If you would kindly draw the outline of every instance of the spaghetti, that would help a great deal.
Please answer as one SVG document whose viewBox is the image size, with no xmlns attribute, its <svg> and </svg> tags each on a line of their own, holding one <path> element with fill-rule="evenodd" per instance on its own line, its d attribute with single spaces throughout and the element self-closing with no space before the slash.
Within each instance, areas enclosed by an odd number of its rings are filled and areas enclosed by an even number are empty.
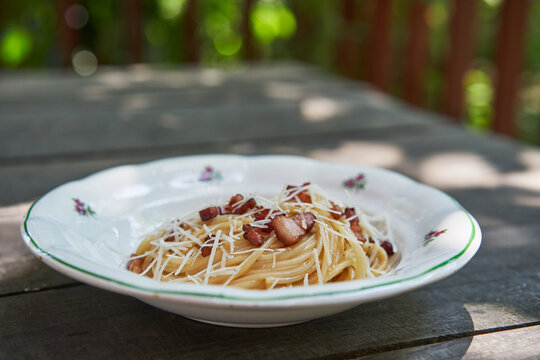
<svg viewBox="0 0 540 360">
<path fill-rule="evenodd" d="M 128 270 L 157 280 L 229 286 L 251 289 L 269 289 L 282 287 L 308 285 L 375 277 L 386 273 L 394 253 L 393 241 L 387 217 L 374 217 L 351 208 L 343 208 L 334 201 L 330 201 L 317 186 L 306 183 L 301 186 L 286 186 L 277 198 L 272 200 L 259 196 L 247 199 L 238 193 L 224 206 L 215 206 L 204 209 L 183 219 L 174 220 L 157 232 L 145 238 L 128 262 Z"/>
</svg>

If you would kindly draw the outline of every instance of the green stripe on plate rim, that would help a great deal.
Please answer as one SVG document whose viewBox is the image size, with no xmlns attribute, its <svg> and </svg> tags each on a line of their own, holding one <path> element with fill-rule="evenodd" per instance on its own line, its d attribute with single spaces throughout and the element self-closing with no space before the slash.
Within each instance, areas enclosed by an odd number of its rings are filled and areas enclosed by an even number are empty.
<svg viewBox="0 0 540 360">
<path fill-rule="evenodd" d="M 217 298 L 229 300 L 260 301 L 273 301 L 299 298 L 323 296 L 350 293 L 404 282 L 418 278 L 444 266 L 462 256 L 470 246 L 476 234 L 475 226 L 470 214 L 452 197 L 442 192 L 440 192 L 451 199 L 467 216 L 471 224 L 472 231 L 467 244 L 459 253 L 423 272 L 403 279 L 395 280 L 383 283 L 370 285 L 352 289 L 323 292 L 319 292 L 315 294 L 301 294 L 293 295 L 271 296 L 264 298 L 252 298 L 219 294 L 211 294 L 191 291 L 154 289 L 144 287 L 114 279 L 85 270 L 56 257 L 56 256 L 39 247 L 28 231 L 27 222 L 34 206 L 40 199 L 36 200 L 29 209 L 25 218 L 23 226 L 26 234 L 37 249 L 59 263 L 63 265 L 91 276 L 127 287 L 146 292 L 179 295 L 196 296 L 212 298 Z"/>
</svg>

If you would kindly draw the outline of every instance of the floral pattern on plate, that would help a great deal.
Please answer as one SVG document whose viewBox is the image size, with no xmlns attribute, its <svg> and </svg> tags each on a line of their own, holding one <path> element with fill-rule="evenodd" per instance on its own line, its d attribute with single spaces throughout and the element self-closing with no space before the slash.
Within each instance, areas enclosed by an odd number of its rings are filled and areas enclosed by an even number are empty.
<svg viewBox="0 0 540 360">
<path fill-rule="evenodd" d="M 72 199 L 74 203 L 74 208 L 77 213 L 82 216 L 93 216 L 96 214 L 94 210 L 88 205 L 81 201 L 77 198 L 72 198 Z"/>
<path fill-rule="evenodd" d="M 350 178 L 344 181 L 343 184 L 344 187 L 352 189 L 364 189 L 366 185 L 366 178 L 364 174 L 360 173 L 356 177 Z"/>
<path fill-rule="evenodd" d="M 447 231 L 447 229 L 442 229 L 444 230 L 433 230 L 426 234 L 424 238 L 423 245 L 424 246 L 428 245 L 431 242 L 441 235 Z"/>
<path fill-rule="evenodd" d="M 198 179 L 200 181 L 207 181 L 219 180 L 223 179 L 221 173 L 210 166 L 206 166 L 204 170 L 201 173 Z"/>
</svg>

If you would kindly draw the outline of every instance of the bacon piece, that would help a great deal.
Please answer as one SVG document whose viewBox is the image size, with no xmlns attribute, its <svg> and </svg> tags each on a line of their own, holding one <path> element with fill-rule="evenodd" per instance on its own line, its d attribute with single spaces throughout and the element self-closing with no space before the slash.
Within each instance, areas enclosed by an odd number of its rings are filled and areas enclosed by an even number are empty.
<svg viewBox="0 0 540 360">
<path fill-rule="evenodd" d="M 221 210 L 218 206 L 213 206 L 199 211 L 199 214 L 202 221 L 206 221 L 216 217 L 221 214 Z"/>
<path fill-rule="evenodd" d="M 313 226 L 315 217 L 312 213 L 301 213 L 292 218 L 290 218 L 284 215 L 278 215 L 272 219 L 272 225 L 277 238 L 286 246 L 290 246 L 301 240 Z M 303 226 L 305 222 L 306 227 Z"/>
<path fill-rule="evenodd" d="M 214 237 L 212 236 L 207 236 L 203 245 L 201 248 L 201 255 L 204 257 L 209 256 L 211 253 L 214 242 Z"/>
<path fill-rule="evenodd" d="M 164 239 L 166 240 L 163 241 L 168 242 L 172 242 L 176 240 L 175 236 L 170 236 Z"/>
<path fill-rule="evenodd" d="M 128 270 L 135 273 L 139 274 L 143 272 L 143 268 L 142 267 L 144 258 L 141 257 L 141 258 L 132 259 L 128 262 L 127 267 Z M 131 254 L 130 258 L 131 257 L 136 256 L 136 254 Z"/>
<path fill-rule="evenodd" d="M 252 198 L 250 198 L 239 207 L 238 207 L 231 212 L 234 214 L 244 214 L 248 211 L 256 207 L 257 205 L 256 201 Z"/>
<path fill-rule="evenodd" d="M 258 228 L 256 228 L 248 224 L 244 224 L 242 228 L 244 232 L 243 237 L 247 240 L 253 245 L 259 247 L 264 243 L 264 238 L 262 234 L 258 231 Z"/>
<path fill-rule="evenodd" d="M 394 253 L 393 245 L 388 241 L 383 241 L 381 244 L 381 246 L 386 252 L 388 256 L 390 256 L 394 255 L 395 251 Z"/>
<path fill-rule="evenodd" d="M 273 228 L 272 227 L 271 221 L 273 217 L 272 214 L 269 217 L 270 209 L 264 208 L 260 208 L 262 209 L 254 214 L 255 221 L 266 220 L 264 219 L 271 220 L 267 223 L 263 225 L 265 226 L 263 227 L 258 228 L 263 232 L 268 233 L 272 232 Z"/>
<path fill-rule="evenodd" d="M 357 216 L 356 217 L 356 212 L 354 208 L 346 208 L 344 212 L 345 215 L 348 220 L 349 218 L 350 227 L 353 232 L 360 243 L 366 243 L 366 239 L 363 234 L 363 231 L 359 224 L 359 220 Z"/>
<path fill-rule="evenodd" d="M 236 205 L 241 202 L 244 198 L 243 195 L 239 194 L 236 194 L 230 198 L 228 205 L 227 204 L 224 208 L 227 213 L 232 213 Z"/>
<path fill-rule="evenodd" d="M 336 211 L 330 213 L 332 217 L 336 220 L 337 220 L 343 216 L 343 209 L 338 205 L 331 201 L 330 202 L 331 206 L 331 210 Z M 337 212 L 339 213 L 334 213 Z"/>
<path fill-rule="evenodd" d="M 296 224 L 306 231 L 306 233 L 310 231 L 314 225 L 316 217 L 311 213 L 307 212 L 296 214 L 293 218 Z"/>
<path fill-rule="evenodd" d="M 307 189 L 306 189 L 295 195 L 296 196 L 292 199 L 298 198 L 301 202 L 308 203 L 312 203 L 312 200 Z M 299 186 L 291 185 L 287 185 L 286 190 L 286 196 L 289 196 L 293 194 L 301 187 L 307 186 L 310 185 L 310 182 L 306 182 Z"/>
</svg>

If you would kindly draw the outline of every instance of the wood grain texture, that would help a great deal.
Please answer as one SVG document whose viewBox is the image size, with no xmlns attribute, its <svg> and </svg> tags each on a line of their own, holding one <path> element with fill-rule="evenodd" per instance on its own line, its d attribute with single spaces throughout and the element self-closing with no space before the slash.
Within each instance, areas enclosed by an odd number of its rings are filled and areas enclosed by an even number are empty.
<svg viewBox="0 0 540 360">
<path fill-rule="evenodd" d="M 22 217 L 18 217 L 16 221 L 8 222 L 0 218 L 0 297 L 8 295 L 42 290 L 46 288 L 67 286 L 78 283 L 78 282 L 65 276 L 43 264 L 30 252 L 22 240 L 20 233 L 19 223 Z"/>
<path fill-rule="evenodd" d="M 0 246 L 0 359 L 11 359 L 194 358 L 275 359 L 339 358 L 369 355 L 386 358 L 426 358 L 467 356 L 477 358 L 539 356 L 538 333 L 540 294 L 540 224 L 540 151 L 501 138 L 468 134 L 460 126 L 445 124 L 442 117 L 411 109 L 363 86 L 353 85 L 300 66 L 262 67 L 232 75 L 213 71 L 161 71 L 141 66 L 139 71 L 105 71 L 88 81 L 68 76 L 1 76 L 0 105 L 0 143 Z M 451 277 L 415 291 L 378 302 L 366 304 L 334 316 L 286 328 L 253 330 L 225 328 L 201 324 L 151 307 L 135 299 L 114 294 L 76 282 L 46 267 L 22 244 L 18 224 L 31 201 L 56 186 L 112 166 L 174 156 L 204 153 L 293 154 L 325 160 L 377 166 L 396 170 L 451 194 L 480 221 L 484 241 L 477 255 L 464 268 Z M 302 111 L 302 103 L 310 99 L 320 99 L 311 106 L 346 110 L 310 122 Z M 135 102 L 146 98 L 151 105 L 143 109 L 125 109 L 123 102 Z M 105 99 L 86 97 L 89 86 L 94 97 L 104 90 Z M 162 123 L 159 116 L 173 115 Z"/>
<path fill-rule="evenodd" d="M 373 355 L 359 357 L 356 359 L 367 360 L 400 359 L 434 360 L 442 359 L 532 359 L 537 357 L 540 352 L 540 346 L 538 340 L 540 337 L 540 325 L 526 327 L 473 336 L 469 336 L 462 338 L 428 345 L 420 346 Z"/>
<path fill-rule="evenodd" d="M 13 92 L 26 97 L 15 97 L 0 92 L 0 102 L 5 110 L 0 125 L 0 158 L 122 149 L 197 143 L 213 141 L 237 141 L 264 136 L 297 135 L 312 134 L 336 130 L 345 131 L 392 125 L 423 124 L 441 121 L 441 117 L 411 110 L 405 105 L 379 93 L 370 90 L 364 85 L 353 85 L 337 80 L 317 83 L 314 87 L 310 85 L 280 82 L 262 71 L 254 71 L 254 78 L 266 79 L 255 83 L 251 77 L 248 82 L 243 75 L 231 75 L 231 80 L 247 84 L 237 89 L 236 85 L 209 87 L 195 84 L 203 78 L 204 71 L 198 71 L 199 77 L 171 71 L 168 81 L 157 76 L 155 80 L 142 80 L 149 88 L 120 76 L 119 84 L 114 83 L 99 84 L 98 78 L 84 83 L 66 76 L 57 80 L 32 78 L 24 85 L 14 84 Z M 185 82 L 194 84 L 189 90 L 165 86 L 176 76 L 179 80 L 185 75 Z M 48 89 L 57 87 L 67 92 L 66 97 L 57 92 L 52 98 Z M 21 98 L 26 99 L 22 107 Z"/>
<path fill-rule="evenodd" d="M 3 158 L 20 156 L 45 155 L 131 148 L 146 148 L 154 146 L 189 144 L 213 141 L 227 141 L 234 142 L 253 138 L 314 134 L 336 130 L 349 131 L 375 127 L 379 128 L 395 124 L 426 124 L 428 120 L 405 110 L 385 109 L 384 105 L 377 106 L 360 100 L 354 103 L 349 103 L 324 99 L 315 99 L 299 105 L 268 106 L 229 108 L 219 109 L 218 113 L 214 108 L 161 111 L 124 111 L 113 113 L 73 113 L 45 114 L 23 118 L 6 116 L 2 122 L 2 128 L 6 131 L 0 132 L 0 152 Z M 44 138 L 43 133 L 51 134 Z"/>
<path fill-rule="evenodd" d="M 274 81 L 289 84 L 320 84 L 327 81 L 342 83 L 347 82 L 327 73 L 318 71 L 313 67 L 291 63 L 274 64 L 270 66 L 256 63 L 248 66 L 240 65 L 236 68 L 199 68 L 195 66 L 171 67 L 162 66 L 136 65 L 123 67 L 107 66 L 100 66 L 99 70 L 91 77 L 82 77 L 72 73 L 55 69 L 45 71 L 14 72 L 6 72 L 1 74 L 0 101 L 9 100 L 24 102 L 29 99 L 42 98 L 58 100 L 73 93 L 78 94 L 82 93 L 106 91 L 106 95 L 158 90 L 196 90 L 211 89 L 217 87 L 236 88 L 257 86 L 260 82 Z"/>
<path fill-rule="evenodd" d="M 288 136 L 230 140 L 226 139 L 208 142 L 96 152 L 49 158 L 26 158 L 28 165 L 20 165 L 21 158 L 0 167 L 0 187 L 12 190 L 0 193 L 0 205 L 7 205 L 31 201 L 64 182 L 77 179 L 99 170 L 117 165 L 140 162 L 170 156 L 180 156 L 207 153 L 266 154 L 287 154 L 307 156 L 326 161 L 336 161 L 383 167 L 398 171 L 442 190 L 453 196 L 479 220 L 481 226 L 529 221 L 540 218 L 539 196 L 540 192 L 540 152 L 536 149 L 519 146 L 512 142 L 494 141 L 489 137 L 466 134 L 457 126 L 432 124 L 428 126 L 417 125 L 368 128 L 356 131 L 340 131 L 298 135 L 293 133 Z"/>
<path fill-rule="evenodd" d="M 444 338 L 539 321 L 537 295 L 540 290 L 540 282 L 537 275 L 540 266 L 536 260 L 540 254 L 540 248 L 529 246 L 540 234 L 540 225 L 519 227 L 501 233 L 500 228 L 486 233 L 484 246 L 470 264 L 452 277 L 416 291 L 379 302 L 364 304 L 341 314 L 299 325 L 282 328 L 253 330 L 217 327 L 198 323 L 157 310 L 134 299 L 117 295 L 84 285 L 65 289 L 0 298 L 0 311 L 3 321 L 0 327 L 0 347 L 16 359 L 21 355 L 50 354 L 49 358 L 59 357 L 58 349 L 62 349 L 61 355 L 65 357 L 104 358 L 123 356 L 131 358 L 182 356 L 186 358 L 276 358 L 306 358 L 347 354 L 375 353 L 403 344 L 421 344 L 425 339 Z M 517 263 L 506 254 L 519 254 L 521 262 Z M 518 240 L 517 245 L 508 243 L 508 236 Z M 33 343 L 31 348 L 22 347 L 23 343 Z M 491 266 L 493 271 L 485 272 L 486 266 Z"/>
</svg>

